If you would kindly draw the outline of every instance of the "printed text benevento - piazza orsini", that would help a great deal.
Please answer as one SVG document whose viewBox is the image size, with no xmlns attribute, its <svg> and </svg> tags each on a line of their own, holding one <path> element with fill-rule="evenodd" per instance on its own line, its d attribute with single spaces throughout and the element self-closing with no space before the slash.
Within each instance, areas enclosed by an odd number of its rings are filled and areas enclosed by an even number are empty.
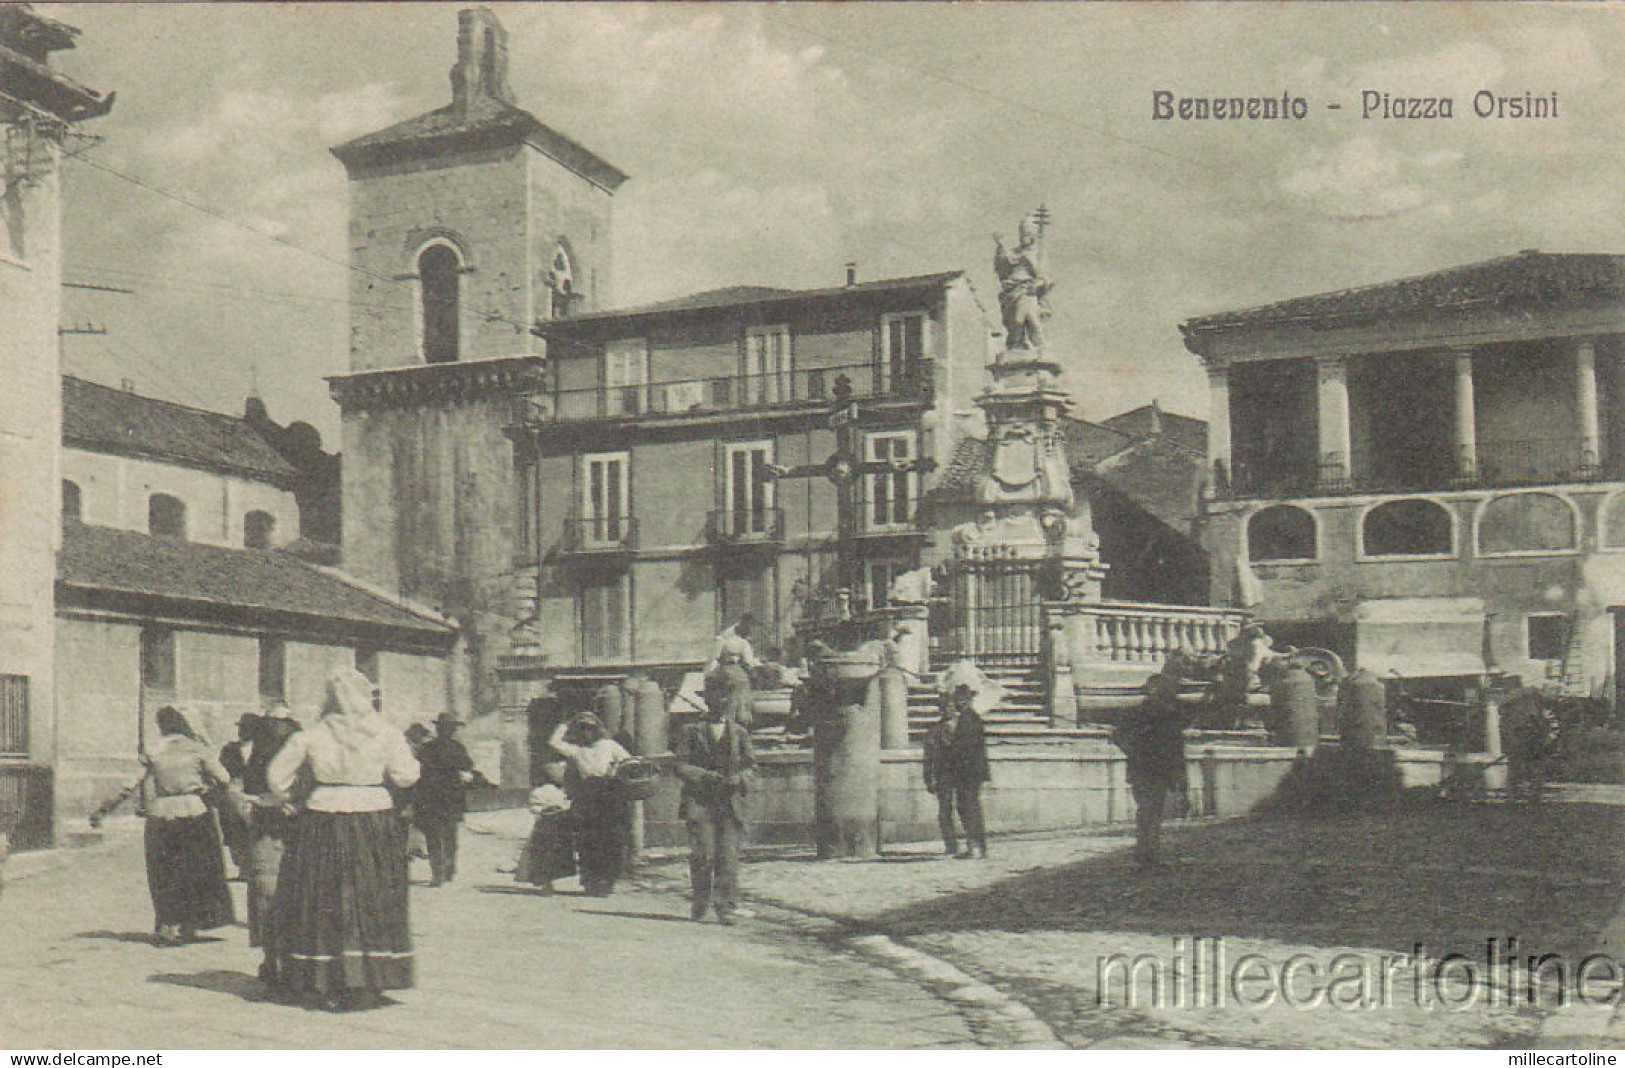
<svg viewBox="0 0 1625 1068">
<path fill-rule="evenodd" d="M 1482 89 L 1468 97 L 1407 95 L 1371 89 L 1360 90 L 1358 114 L 1361 120 L 1450 120 L 1459 116 L 1499 120 L 1560 119 L 1559 97 L 1555 91 L 1537 93 L 1529 90 L 1508 94 Z M 1152 120 L 1157 121 L 1301 121 L 1308 118 L 1312 107 L 1305 97 L 1286 91 L 1277 96 L 1184 96 L 1170 90 L 1152 90 Z M 1340 102 L 1327 102 L 1327 111 L 1343 111 Z"/>
</svg>

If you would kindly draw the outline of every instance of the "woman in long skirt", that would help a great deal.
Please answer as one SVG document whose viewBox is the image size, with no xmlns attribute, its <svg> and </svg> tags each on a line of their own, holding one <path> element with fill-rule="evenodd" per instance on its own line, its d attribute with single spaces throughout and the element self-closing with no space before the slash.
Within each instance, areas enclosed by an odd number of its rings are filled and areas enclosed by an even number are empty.
<svg viewBox="0 0 1625 1068">
<path fill-rule="evenodd" d="M 608 735 L 601 721 L 589 713 L 557 727 L 549 741 L 553 749 L 567 759 L 566 787 L 570 799 L 580 877 L 583 890 L 591 896 L 609 896 L 623 870 L 629 849 L 631 806 L 625 790 L 614 774 L 618 764 L 631 759 L 631 753 Z"/>
<path fill-rule="evenodd" d="M 529 797 L 528 807 L 535 818 L 531 832 L 520 854 L 515 871 L 516 881 L 532 884 L 548 894 L 553 890 L 553 881 L 576 873 L 576 866 L 570 800 L 558 785 L 548 783 L 532 791 Z"/>
<path fill-rule="evenodd" d="M 272 914 L 273 973 L 279 992 L 333 1010 L 376 1006 L 383 990 L 409 988 L 414 981 L 409 912 L 405 827 L 395 811 L 389 788 L 403 789 L 414 785 L 420 772 L 403 734 L 373 708 L 370 681 L 354 669 L 341 669 L 330 679 L 323 714 L 317 724 L 292 736 L 271 763 L 267 776 L 270 789 L 286 797 L 304 773 L 313 786 L 294 822 L 281 867 Z"/>
<path fill-rule="evenodd" d="M 256 728 L 252 753 L 242 773 L 243 791 L 250 804 L 247 819 L 248 836 L 245 848 L 249 939 L 250 945 L 262 948 L 265 957 L 259 973 L 263 982 L 276 983 L 276 964 L 271 935 L 270 914 L 287 840 L 292 828 L 294 810 L 285 799 L 270 790 L 267 773 L 271 762 L 292 735 L 299 731 L 299 724 L 283 709 L 277 714 L 263 718 Z"/>
<path fill-rule="evenodd" d="M 99 810 L 92 819 L 92 825 L 139 789 L 145 822 L 144 841 L 148 883 L 155 914 L 155 939 L 164 946 L 193 941 L 198 932 L 233 924 L 235 911 L 226 881 L 220 834 L 215 817 L 203 800 L 210 788 L 227 784 L 228 774 L 177 708 L 164 707 L 155 717 L 161 739 L 142 757 L 146 768 L 142 779 Z"/>
</svg>

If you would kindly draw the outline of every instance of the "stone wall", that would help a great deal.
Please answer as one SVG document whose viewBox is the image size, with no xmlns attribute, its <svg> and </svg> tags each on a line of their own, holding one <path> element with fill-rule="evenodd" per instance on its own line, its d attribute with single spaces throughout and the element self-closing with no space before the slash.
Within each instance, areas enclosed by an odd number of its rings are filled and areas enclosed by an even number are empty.
<svg viewBox="0 0 1625 1068">
<path fill-rule="evenodd" d="M 1490 649 L 1496 667 L 1538 684 L 1547 678 L 1547 662 L 1529 659 L 1526 636 L 1527 616 L 1553 613 L 1578 616 L 1580 661 L 1587 686 L 1597 689 L 1614 671 L 1611 624 L 1606 606 L 1625 603 L 1625 545 L 1611 545 L 1601 531 L 1625 494 L 1617 483 L 1536 491 L 1571 504 L 1578 536 L 1573 549 L 1486 554 L 1480 542 L 1481 521 L 1488 504 L 1532 491 L 1456 491 L 1415 495 L 1436 501 L 1448 510 L 1454 526 L 1451 552 L 1432 559 L 1373 559 L 1361 553 L 1361 519 L 1375 504 L 1399 498 L 1337 497 L 1291 502 L 1313 513 L 1318 545 L 1315 558 L 1289 562 L 1251 562 L 1262 599 L 1250 608 L 1261 622 L 1330 622 L 1357 629 L 1362 604 L 1401 599 L 1480 599 L 1489 618 Z M 1237 560 L 1250 514 L 1274 502 L 1239 502 L 1218 507 L 1208 518 L 1205 539 L 1212 555 L 1212 604 L 1235 604 Z"/>
<path fill-rule="evenodd" d="M 1103 739 L 1084 738 L 1065 742 L 996 744 L 990 747 L 991 782 L 982 792 L 988 829 L 995 834 L 1131 823 L 1135 811 L 1121 751 Z M 1295 763 L 1296 750 L 1279 747 L 1189 743 L 1186 751 L 1194 814 L 1227 817 L 1243 815 L 1271 794 Z M 750 800 L 751 840 L 760 843 L 812 843 L 813 801 L 812 755 L 809 751 L 769 752 L 761 755 L 758 782 Z M 881 842 L 928 841 L 938 836 L 935 799 L 924 790 L 918 750 L 884 752 L 879 820 Z M 645 804 L 646 844 L 676 846 L 686 843 L 686 828 L 677 818 L 677 783 L 668 776 L 656 797 Z M 1398 752 L 1403 784 L 1409 787 L 1438 783 L 1443 755 L 1428 749 Z"/>
<path fill-rule="evenodd" d="M 141 744 L 155 737 L 156 702 L 144 708 L 140 685 L 140 622 L 102 619 L 86 615 L 67 615 L 56 621 L 61 713 L 58 726 L 57 815 L 82 816 L 136 777 Z M 258 693 L 259 634 L 197 627 L 176 629 L 176 689 L 161 700 L 185 709 L 213 748 L 236 737 L 236 721 L 246 713 L 263 711 L 265 702 Z M 433 719 L 445 706 L 447 672 L 442 657 L 385 651 L 380 654 L 382 703 L 387 716 L 398 725 Z M 285 638 L 285 700 L 298 718 L 309 722 L 319 713 L 327 679 L 334 668 L 354 665 L 355 653 L 352 646 L 315 643 Z"/>
<path fill-rule="evenodd" d="M 512 628 L 519 621 L 511 593 L 515 574 L 513 449 L 501 432 L 508 413 L 504 398 L 427 400 L 417 407 L 350 411 L 344 417 L 344 570 L 429 607 L 453 619 L 460 628 L 463 664 L 454 683 L 453 708 L 463 719 L 490 712 L 498 706 L 492 665 L 508 651 Z"/>
<path fill-rule="evenodd" d="M 420 330 L 416 258 L 426 243 L 441 238 L 457 248 L 464 267 L 460 292 L 460 348 L 463 361 L 536 354 L 541 344 L 529 333 L 532 322 L 550 317 L 548 274 L 561 241 L 574 259 L 578 312 L 600 308 L 608 299 L 610 276 L 610 194 L 523 145 L 371 167 L 350 175 L 351 295 L 351 372 L 420 364 Z"/>
<path fill-rule="evenodd" d="M 80 487 L 81 519 L 85 523 L 147 533 L 149 498 L 157 492 L 173 496 L 185 503 L 188 541 L 234 547 L 244 546 L 244 518 L 251 511 L 265 511 L 276 519 L 271 541 L 277 547 L 300 537 L 300 517 L 295 493 L 263 482 L 161 462 L 119 456 L 76 448 L 63 449 L 61 478 L 75 482 Z"/>
</svg>

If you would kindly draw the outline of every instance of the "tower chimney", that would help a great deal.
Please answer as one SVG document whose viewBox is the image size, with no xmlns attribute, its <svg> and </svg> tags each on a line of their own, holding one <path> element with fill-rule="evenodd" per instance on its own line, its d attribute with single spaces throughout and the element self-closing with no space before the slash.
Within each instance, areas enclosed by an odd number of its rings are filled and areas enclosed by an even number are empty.
<svg viewBox="0 0 1625 1068">
<path fill-rule="evenodd" d="M 509 104 L 513 103 L 513 95 L 508 83 L 508 59 L 506 31 L 496 17 L 487 7 L 463 9 L 459 12 L 458 59 L 451 72 L 454 108 L 460 114 L 467 114 L 481 101 L 487 99 Z"/>
<path fill-rule="evenodd" d="M 1158 399 L 1153 398 L 1150 407 L 1150 428 L 1149 433 L 1154 436 L 1162 434 L 1163 430 L 1162 421 L 1162 415 Z"/>
<path fill-rule="evenodd" d="M 857 284 L 857 263 L 854 261 L 849 261 L 845 263 L 845 286 L 852 287 Z"/>
</svg>

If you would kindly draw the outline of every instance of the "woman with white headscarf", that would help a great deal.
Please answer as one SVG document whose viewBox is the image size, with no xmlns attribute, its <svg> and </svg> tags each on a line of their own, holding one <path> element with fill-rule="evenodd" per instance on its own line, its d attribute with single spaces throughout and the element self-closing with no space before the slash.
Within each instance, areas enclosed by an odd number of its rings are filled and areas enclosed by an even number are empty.
<svg viewBox="0 0 1625 1068">
<path fill-rule="evenodd" d="M 397 817 L 389 788 L 410 788 L 419 778 L 419 767 L 403 734 L 373 708 L 370 683 L 358 670 L 340 669 L 329 680 L 323 714 L 316 724 L 291 736 L 266 771 L 269 789 L 287 797 L 303 779 L 310 789 L 287 842 L 268 931 L 274 983 L 282 995 L 302 998 L 328 1009 L 366 1008 L 379 1004 L 381 991 L 413 986 L 413 958 L 409 919 L 405 824 Z"/>
</svg>

